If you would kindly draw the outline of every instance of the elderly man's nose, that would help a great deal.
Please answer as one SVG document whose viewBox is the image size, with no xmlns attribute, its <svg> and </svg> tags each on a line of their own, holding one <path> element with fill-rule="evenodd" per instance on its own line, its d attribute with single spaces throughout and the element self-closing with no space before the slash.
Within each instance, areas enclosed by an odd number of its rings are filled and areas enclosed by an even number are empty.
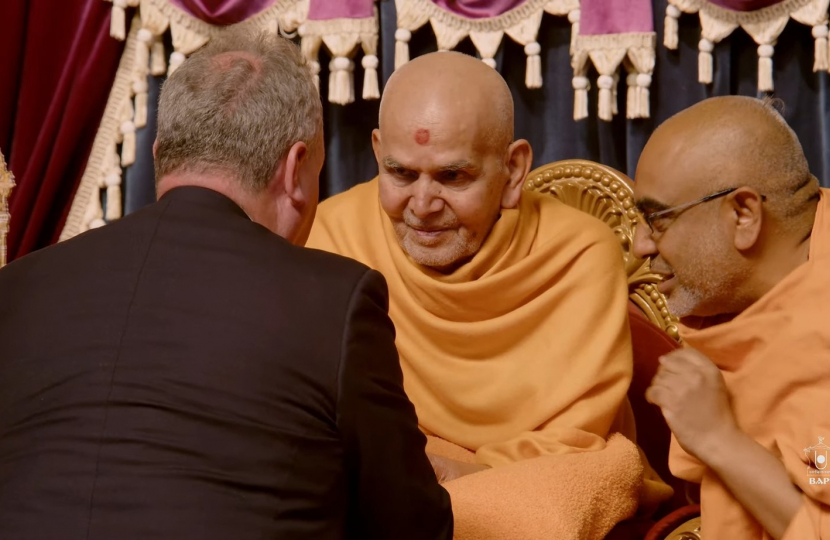
<svg viewBox="0 0 830 540">
<path fill-rule="evenodd" d="M 440 190 L 440 186 L 436 186 L 435 183 L 425 179 L 421 179 L 415 182 L 413 195 L 410 201 L 410 208 L 417 217 L 423 219 L 430 215 L 440 211 L 443 207 L 443 201 L 439 198 Z"/>
<path fill-rule="evenodd" d="M 656 255 L 658 252 L 656 244 L 652 237 L 651 230 L 647 224 L 640 222 L 635 227 L 632 251 L 636 257 L 643 259 Z"/>
</svg>

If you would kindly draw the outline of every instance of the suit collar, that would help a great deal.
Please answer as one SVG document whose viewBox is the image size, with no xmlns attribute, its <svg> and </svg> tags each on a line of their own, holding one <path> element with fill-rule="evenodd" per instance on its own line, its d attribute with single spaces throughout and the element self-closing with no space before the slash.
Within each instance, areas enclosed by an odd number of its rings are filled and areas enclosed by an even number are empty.
<svg viewBox="0 0 830 540">
<path fill-rule="evenodd" d="M 223 194 L 205 187 L 195 186 L 181 186 L 172 189 L 163 195 L 159 200 L 168 200 L 208 207 L 219 210 L 230 212 L 250 220 L 250 218 L 242 208 L 232 200 Z"/>
</svg>

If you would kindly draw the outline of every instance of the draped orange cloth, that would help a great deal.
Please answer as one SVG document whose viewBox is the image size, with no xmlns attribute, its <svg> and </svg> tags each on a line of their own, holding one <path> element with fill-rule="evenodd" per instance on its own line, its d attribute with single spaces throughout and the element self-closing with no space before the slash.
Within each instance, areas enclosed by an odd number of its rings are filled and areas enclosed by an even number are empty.
<svg viewBox="0 0 830 540">
<path fill-rule="evenodd" d="M 548 196 L 523 192 L 519 208 L 504 210 L 475 258 L 447 276 L 413 262 L 399 246 L 391 223 L 379 204 L 377 178 L 322 203 L 307 246 L 351 257 L 383 273 L 390 288 L 390 315 L 395 324 L 405 389 L 416 409 L 422 430 L 475 452 L 477 461 L 492 467 L 541 456 L 603 449 L 612 426 L 634 440 L 633 425 L 625 426 L 626 394 L 632 375 L 632 355 L 627 313 L 627 284 L 618 242 L 605 224 Z"/>
<path fill-rule="evenodd" d="M 686 344 L 701 351 L 720 367 L 729 390 L 734 413 L 739 427 L 782 461 L 792 482 L 803 492 L 803 506 L 785 533 L 785 540 L 830 539 L 830 473 L 830 468 L 820 470 L 820 464 L 812 463 L 822 452 L 818 437 L 830 437 L 830 191 L 822 190 L 809 248 L 809 260 L 792 272 L 752 306 L 729 322 L 700 330 L 682 329 Z M 702 527 L 706 540 L 723 540 L 766 539 L 770 537 L 732 495 L 714 474 L 672 441 L 670 467 L 675 476 L 701 483 Z M 816 479 L 825 479 L 829 484 L 816 484 Z M 825 467 L 830 454 L 825 454 Z"/>
</svg>

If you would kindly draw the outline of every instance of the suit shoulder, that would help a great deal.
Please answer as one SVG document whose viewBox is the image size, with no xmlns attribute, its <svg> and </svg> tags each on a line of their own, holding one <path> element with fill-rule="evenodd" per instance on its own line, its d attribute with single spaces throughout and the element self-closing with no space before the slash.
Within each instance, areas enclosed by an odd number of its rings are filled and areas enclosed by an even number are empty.
<svg viewBox="0 0 830 540">
<path fill-rule="evenodd" d="M 104 254 L 109 257 L 114 256 L 113 250 L 135 242 L 136 234 L 140 234 L 142 230 L 152 231 L 152 226 L 162 211 L 163 203 L 156 202 L 138 211 L 100 228 L 91 229 L 71 238 L 29 253 L 8 264 L 3 270 L 8 274 L 15 272 L 24 272 L 34 266 L 46 264 L 59 264 L 64 260 L 71 259 L 74 265 L 83 263 L 92 264 Z M 124 238 L 130 238 L 129 243 Z"/>
</svg>

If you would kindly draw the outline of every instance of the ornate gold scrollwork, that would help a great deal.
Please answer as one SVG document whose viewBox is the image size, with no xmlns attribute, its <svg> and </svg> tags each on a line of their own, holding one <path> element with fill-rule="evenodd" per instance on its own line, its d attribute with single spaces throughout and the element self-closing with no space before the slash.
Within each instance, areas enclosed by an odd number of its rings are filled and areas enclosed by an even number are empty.
<svg viewBox="0 0 830 540">
<path fill-rule="evenodd" d="M 528 175 L 524 189 L 552 195 L 564 203 L 598 218 L 610 227 L 620 242 L 627 274 L 630 298 L 652 322 L 664 330 L 675 340 L 679 340 L 677 320 L 668 310 L 665 297 L 655 287 L 663 277 L 650 271 L 650 261 L 637 258 L 632 252 L 632 247 L 637 215 L 634 205 L 632 183 L 628 177 L 616 170 L 594 162 L 574 159 L 555 162 L 536 169 Z"/>
<path fill-rule="evenodd" d="M 666 540 L 702 540 L 702 534 L 701 519 L 699 516 L 684 523 L 669 534 L 666 538 Z"/>
</svg>

